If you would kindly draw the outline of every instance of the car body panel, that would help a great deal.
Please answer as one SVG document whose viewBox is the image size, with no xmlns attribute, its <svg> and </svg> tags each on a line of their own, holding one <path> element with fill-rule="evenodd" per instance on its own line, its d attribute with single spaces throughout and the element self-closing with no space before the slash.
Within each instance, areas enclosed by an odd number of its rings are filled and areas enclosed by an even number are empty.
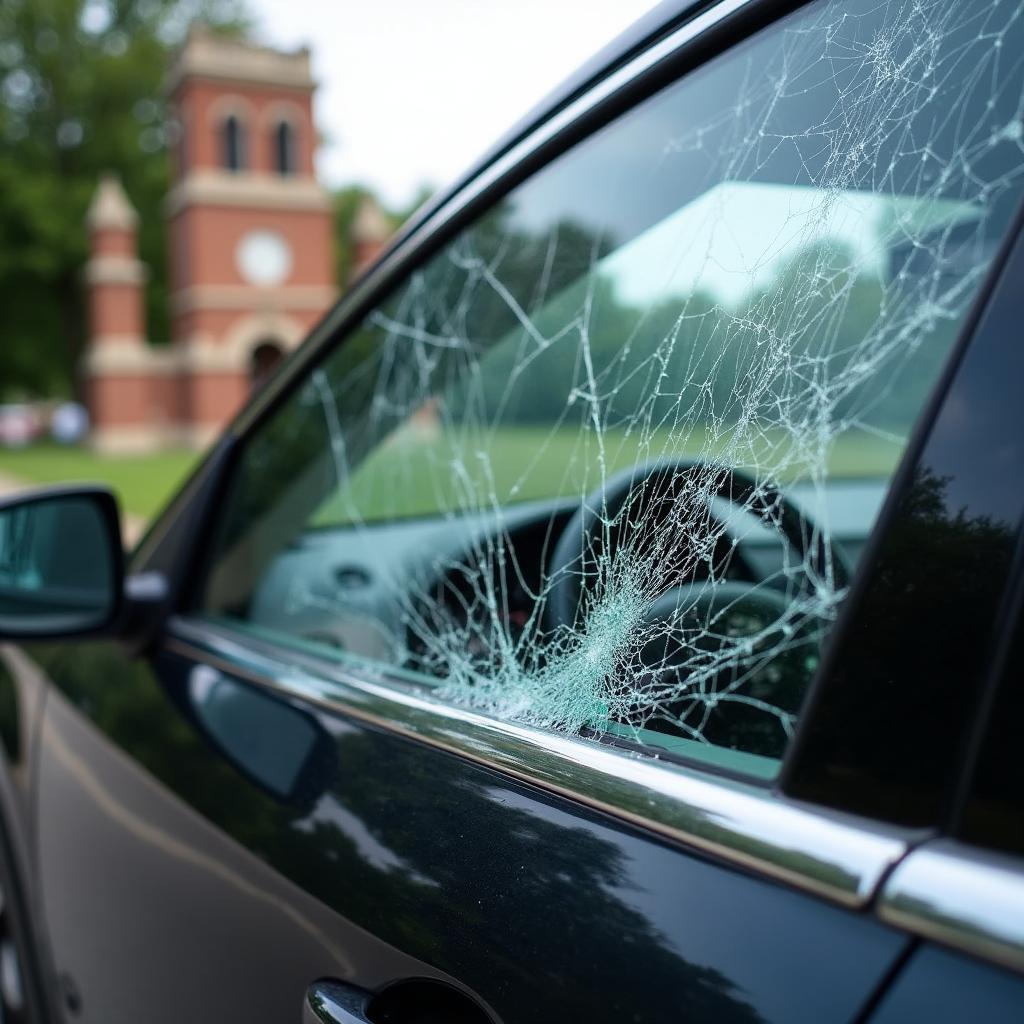
<svg viewBox="0 0 1024 1024">
<path fill-rule="evenodd" d="M 987 1024 L 1016 1024 L 1024 1018 L 1024 978 L 1001 969 L 943 949 L 931 944 L 924 944 L 911 958 L 870 1018 L 871 1024 L 903 1024 L 914 1020 L 933 1024 L 958 1024 L 970 1020 L 983 1021 Z"/>
<path fill-rule="evenodd" d="M 41 904 L 35 858 L 35 799 L 37 791 L 37 743 L 45 701 L 52 688 L 47 672 L 52 658 L 59 653 L 57 648 L 33 645 L 22 647 L 0 643 L 0 884 L 3 888 L 3 900 L 0 906 L 0 942 L 12 941 L 16 949 L 20 992 L 32 1019 L 46 1020 L 50 993 L 56 989 L 56 978 L 47 954 L 46 917 Z"/>
<path fill-rule="evenodd" d="M 49 682 L 45 669 L 45 661 L 37 658 L 40 652 L 8 644 L 0 644 L 0 741 L 6 770 L 3 775 L 8 803 L 5 808 L 23 828 L 30 818 L 34 767 L 32 755 L 36 731 Z"/>
<path fill-rule="evenodd" d="M 204 816 L 124 753 L 124 746 L 144 746 L 155 757 L 180 766 L 195 786 L 208 794 L 220 791 L 234 812 L 258 828 L 258 808 L 245 801 L 244 783 L 235 802 L 223 787 L 224 766 L 194 750 L 197 741 L 171 704 L 161 703 L 146 669 L 124 665 L 125 700 L 106 703 L 112 730 L 105 736 L 58 692 L 49 698 L 40 749 L 39 864 L 46 920 L 59 971 L 83 1021 L 136 1020 L 142 1010 L 154 1022 L 235 1018 L 257 1021 L 297 1020 L 305 989 L 315 977 L 360 975 L 369 984 L 423 970 L 363 930 L 347 922 L 230 837 L 224 822 Z M 89 659 L 93 669 L 116 667 L 116 660 Z M 140 729 L 131 713 L 144 707 L 147 725 Z M 132 729 L 133 740 L 126 743 L 115 722 Z"/>
<path fill-rule="evenodd" d="M 183 990 L 167 991 L 149 1007 L 149 1019 L 173 1021 L 240 1011 L 250 1020 L 277 1021 L 315 979 L 328 974 L 370 989 L 408 977 L 437 977 L 467 988 L 502 1021 L 565 1020 L 840 1021 L 851 1019 L 906 945 L 906 938 L 862 913 L 844 910 L 714 861 L 490 770 L 318 708 L 313 712 L 334 743 L 335 769 L 294 804 L 280 800 L 219 753 L 188 713 L 190 677 L 197 663 L 174 653 L 158 656 L 154 670 L 106 644 L 82 646 L 55 674 L 62 692 L 49 702 L 41 748 L 40 861 L 53 946 L 60 968 L 75 977 L 84 1020 L 125 1020 L 162 978 L 190 978 Z M 121 965 L 139 949 L 165 949 L 167 959 L 142 957 L 125 980 Z M 795 988 L 786 966 L 798 961 L 807 983 Z M 76 707 L 90 707 L 92 723 L 84 722 Z"/>
</svg>

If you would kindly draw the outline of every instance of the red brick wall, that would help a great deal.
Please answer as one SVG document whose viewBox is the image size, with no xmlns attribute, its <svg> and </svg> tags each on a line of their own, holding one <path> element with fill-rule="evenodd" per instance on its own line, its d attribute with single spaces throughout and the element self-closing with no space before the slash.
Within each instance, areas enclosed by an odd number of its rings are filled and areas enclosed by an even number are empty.
<svg viewBox="0 0 1024 1024">
<path fill-rule="evenodd" d="M 222 426 L 239 411 L 250 395 L 251 386 L 248 374 L 236 373 L 208 373 L 192 377 L 186 384 L 189 422 L 195 427 Z"/>
<path fill-rule="evenodd" d="M 297 130 L 296 149 L 298 174 L 313 176 L 314 169 L 315 134 L 312 115 L 312 97 L 305 90 L 191 79 L 178 86 L 172 98 L 182 112 L 181 121 L 187 137 L 181 150 L 185 154 L 189 169 L 212 169 L 221 167 L 220 139 L 217 128 L 229 104 L 224 98 L 239 99 L 238 110 L 247 129 L 249 168 L 255 172 L 273 173 L 273 129 L 278 122 L 279 110 L 288 109 L 290 121 Z"/>
<path fill-rule="evenodd" d="M 135 231 L 107 228 L 102 228 L 91 233 L 90 242 L 91 254 L 101 256 L 113 256 L 135 258 L 137 252 Z"/>
<path fill-rule="evenodd" d="M 218 207 L 210 205 L 196 205 L 183 210 L 174 217 L 171 224 L 171 244 L 174 251 L 188 256 L 177 260 L 174 288 L 198 284 L 246 284 L 237 268 L 235 256 L 237 244 L 244 234 L 255 228 L 272 230 L 281 234 L 289 243 L 293 258 L 292 270 L 286 284 L 332 285 L 334 262 L 331 218 L 327 211 L 278 210 L 246 207 Z"/>
<path fill-rule="evenodd" d="M 148 425 L 150 421 L 150 377 L 146 375 L 93 376 L 88 383 L 88 402 L 95 427 L 103 428 Z"/>
<path fill-rule="evenodd" d="M 92 286 L 90 293 L 90 330 L 93 337 L 115 334 L 130 335 L 140 339 L 144 337 L 144 313 L 141 287 L 137 285 L 100 283 Z"/>
</svg>

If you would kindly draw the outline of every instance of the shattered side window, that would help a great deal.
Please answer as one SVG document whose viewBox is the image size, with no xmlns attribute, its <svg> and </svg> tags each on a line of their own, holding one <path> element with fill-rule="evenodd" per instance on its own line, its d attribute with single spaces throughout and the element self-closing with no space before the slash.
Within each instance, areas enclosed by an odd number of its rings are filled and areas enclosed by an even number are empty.
<svg viewBox="0 0 1024 1024">
<path fill-rule="evenodd" d="M 587 736 L 611 736 L 765 777 L 773 776 L 901 454 L 1012 217 L 1024 184 L 1024 34 L 1019 3 L 954 0 L 843 0 L 812 4 L 659 93 L 534 175 L 423 265 L 330 354 L 286 404 L 247 442 L 228 499 L 203 607 L 206 615 L 428 688 L 437 697 L 505 719 Z"/>
</svg>

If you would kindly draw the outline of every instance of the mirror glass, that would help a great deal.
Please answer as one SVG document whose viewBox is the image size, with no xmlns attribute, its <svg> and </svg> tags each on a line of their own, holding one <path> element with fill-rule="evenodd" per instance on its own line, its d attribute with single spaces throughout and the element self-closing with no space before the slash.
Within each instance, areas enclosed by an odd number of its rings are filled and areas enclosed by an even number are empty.
<svg viewBox="0 0 1024 1024">
<path fill-rule="evenodd" d="M 65 494 L 38 498 L 0 510 L 0 635 L 20 637 L 49 636 L 92 629 L 105 625 L 114 613 L 117 599 L 115 543 L 99 496 Z"/>
</svg>

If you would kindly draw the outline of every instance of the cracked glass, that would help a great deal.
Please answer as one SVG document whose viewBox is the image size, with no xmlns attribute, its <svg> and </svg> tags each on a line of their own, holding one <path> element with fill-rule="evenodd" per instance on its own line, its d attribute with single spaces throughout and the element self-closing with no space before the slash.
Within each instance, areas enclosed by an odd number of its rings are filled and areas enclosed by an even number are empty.
<svg viewBox="0 0 1024 1024">
<path fill-rule="evenodd" d="M 664 89 L 537 172 L 421 265 L 353 330 L 246 442 L 224 508 L 202 608 L 213 620 L 310 650 L 501 719 L 632 744 L 765 778 L 774 775 L 898 462 L 1020 201 L 1024 168 L 1022 7 L 1008 2 L 846 0 L 811 4 Z"/>
</svg>

